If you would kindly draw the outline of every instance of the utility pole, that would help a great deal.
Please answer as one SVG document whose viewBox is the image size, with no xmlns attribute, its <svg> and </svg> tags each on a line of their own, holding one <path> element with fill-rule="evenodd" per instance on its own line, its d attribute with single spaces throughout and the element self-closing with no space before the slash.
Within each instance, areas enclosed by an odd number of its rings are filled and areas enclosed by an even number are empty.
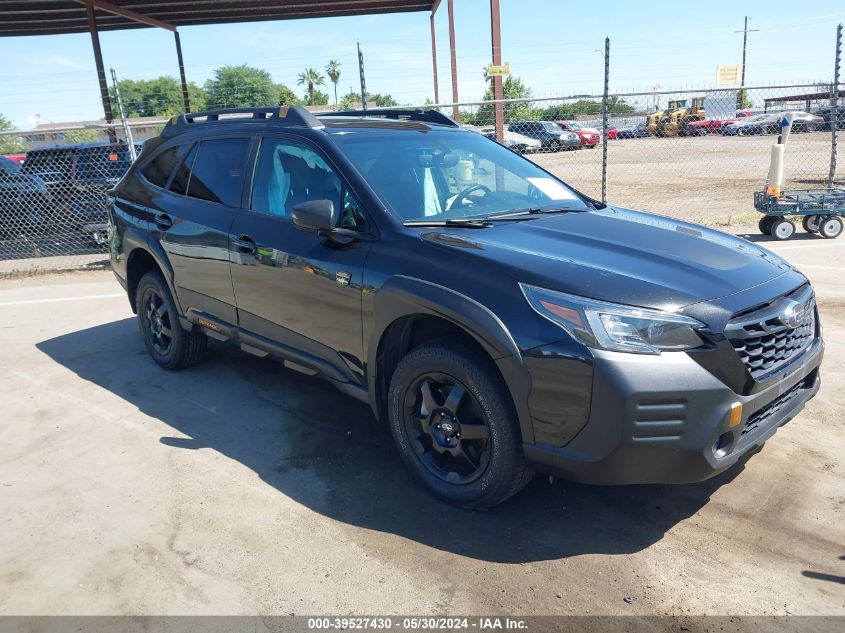
<svg viewBox="0 0 845 633">
<path fill-rule="evenodd" d="M 360 42 L 357 43 L 358 53 L 359 65 L 360 83 L 362 104 L 362 108 L 365 112 L 367 110 L 366 89 L 365 83 L 364 64 L 363 54 L 360 46 Z"/>
<path fill-rule="evenodd" d="M 758 29 L 748 29 L 748 16 L 745 16 L 744 21 L 744 27 L 742 31 L 735 31 L 735 33 L 743 33 L 742 61 L 741 64 L 741 88 L 738 95 L 737 102 L 737 109 L 741 108 L 745 90 L 746 64 L 747 38 L 748 32 L 755 32 L 760 30 Z"/>
</svg>

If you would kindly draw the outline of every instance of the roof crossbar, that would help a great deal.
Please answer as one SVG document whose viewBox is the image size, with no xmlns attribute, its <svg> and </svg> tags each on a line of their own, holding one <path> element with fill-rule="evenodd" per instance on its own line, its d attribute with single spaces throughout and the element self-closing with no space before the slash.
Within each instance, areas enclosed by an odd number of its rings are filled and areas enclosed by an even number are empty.
<svg viewBox="0 0 845 633">
<path fill-rule="evenodd" d="M 434 109 L 429 109 L 411 108 L 407 109 L 397 108 L 381 108 L 373 109 L 369 108 L 366 110 L 343 110 L 332 112 L 320 113 L 319 116 L 334 117 L 378 117 L 397 120 L 407 120 L 454 127 L 460 127 L 454 120 Z"/>
<path fill-rule="evenodd" d="M 257 107 L 222 109 L 175 115 L 168 121 L 160 135 L 164 137 L 170 137 L 184 132 L 196 125 L 206 125 L 232 123 L 241 123 L 251 121 L 261 121 L 282 127 L 304 127 L 316 129 L 325 127 L 312 113 L 302 106 L 281 106 L 279 107 Z"/>
</svg>

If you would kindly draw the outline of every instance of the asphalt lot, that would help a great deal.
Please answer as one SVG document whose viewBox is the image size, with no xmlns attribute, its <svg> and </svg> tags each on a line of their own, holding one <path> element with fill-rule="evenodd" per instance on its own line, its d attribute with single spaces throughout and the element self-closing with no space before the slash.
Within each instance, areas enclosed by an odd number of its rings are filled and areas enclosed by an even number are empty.
<svg viewBox="0 0 845 633">
<path fill-rule="evenodd" d="M 710 481 L 690 486 L 591 487 L 538 477 L 523 494 L 486 513 L 456 509 L 431 499 L 410 480 L 393 449 L 387 428 L 377 424 L 366 407 L 319 381 L 221 346 L 213 346 L 202 365 L 181 373 L 165 373 L 147 357 L 125 297 L 109 272 L 90 272 L 0 281 L 0 518 L 0 614 L 479 614 L 845 614 L 845 322 L 845 239 L 830 241 L 800 235 L 786 243 L 767 244 L 802 269 L 816 284 L 828 346 L 820 395 L 747 462 Z"/>
</svg>

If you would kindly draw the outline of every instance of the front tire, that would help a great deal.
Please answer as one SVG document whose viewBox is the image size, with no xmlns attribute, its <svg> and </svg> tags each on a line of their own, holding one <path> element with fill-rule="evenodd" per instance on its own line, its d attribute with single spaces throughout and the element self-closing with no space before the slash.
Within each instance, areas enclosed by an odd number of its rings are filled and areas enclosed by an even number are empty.
<svg viewBox="0 0 845 633">
<path fill-rule="evenodd" d="M 774 238 L 781 241 L 790 239 L 794 234 L 796 230 L 794 223 L 789 220 L 781 218 L 772 223 L 770 230 L 770 235 Z"/>
<path fill-rule="evenodd" d="M 521 446 L 521 435 L 515 412 L 506 386 L 490 360 L 456 339 L 440 339 L 415 348 L 402 359 L 392 377 L 388 397 L 388 415 L 392 435 L 404 462 L 414 476 L 428 491 L 444 500 L 464 506 L 484 508 L 499 504 L 522 489 L 534 475 L 526 466 Z"/>
<path fill-rule="evenodd" d="M 201 360 L 207 345 L 207 338 L 205 334 L 197 330 L 188 331 L 183 329 L 180 324 L 177 310 L 168 287 L 160 273 L 150 272 L 143 276 L 138 285 L 136 293 L 136 301 L 138 324 L 147 349 L 154 361 L 162 367 L 169 370 L 177 370 L 186 368 L 196 364 Z"/>
</svg>

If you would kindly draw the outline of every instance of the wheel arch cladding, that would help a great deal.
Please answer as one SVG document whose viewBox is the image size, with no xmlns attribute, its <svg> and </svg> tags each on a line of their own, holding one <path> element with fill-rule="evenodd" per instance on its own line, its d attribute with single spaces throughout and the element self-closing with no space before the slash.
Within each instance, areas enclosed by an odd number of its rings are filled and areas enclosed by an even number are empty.
<svg viewBox="0 0 845 633">
<path fill-rule="evenodd" d="M 178 302 L 173 285 L 173 272 L 168 260 L 142 247 L 136 247 L 129 254 L 127 261 L 127 292 L 133 312 L 137 313 L 136 297 L 137 287 L 142 277 L 150 271 L 156 271 L 161 273 L 170 291 L 181 317 L 181 309 Z"/>
<path fill-rule="evenodd" d="M 414 321 L 421 318 L 432 317 L 448 323 L 458 331 L 468 336 L 494 363 L 508 389 L 519 419 L 523 442 L 533 442 L 533 431 L 527 402 L 531 386 L 530 377 L 523 363 L 519 348 L 504 323 L 489 309 L 471 298 L 456 291 L 434 283 L 406 276 L 394 276 L 385 282 L 377 292 L 374 302 L 374 323 L 367 350 L 367 367 L 370 404 L 379 419 L 385 419 L 386 411 L 385 407 L 387 390 L 392 373 L 408 345 Z M 398 353 L 391 356 L 386 346 L 399 342 Z M 448 333 L 448 328 L 444 328 L 443 333 Z"/>
</svg>

